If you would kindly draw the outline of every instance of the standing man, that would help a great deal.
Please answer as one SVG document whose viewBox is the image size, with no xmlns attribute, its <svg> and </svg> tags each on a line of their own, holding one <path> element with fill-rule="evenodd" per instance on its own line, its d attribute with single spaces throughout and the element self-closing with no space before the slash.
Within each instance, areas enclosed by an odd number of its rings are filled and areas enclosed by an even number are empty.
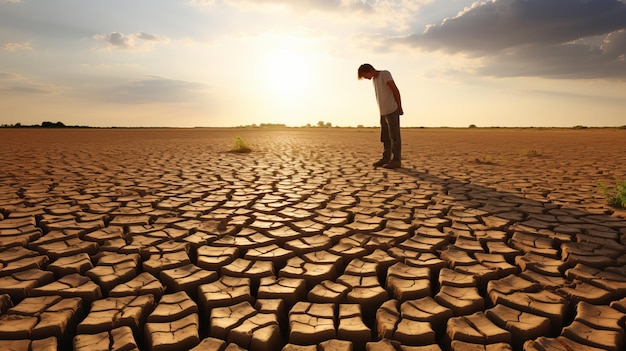
<svg viewBox="0 0 626 351">
<path fill-rule="evenodd" d="M 372 80 L 375 89 L 376 97 L 380 112 L 381 137 L 380 139 L 383 144 L 384 149 L 383 154 L 381 159 L 373 164 L 374 167 L 381 167 L 392 169 L 401 168 L 401 140 L 399 116 L 403 114 L 400 93 L 389 71 L 385 70 L 376 70 L 371 64 L 363 64 L 358 69 L 358 79 L 364 79 Z"/>
</svg>

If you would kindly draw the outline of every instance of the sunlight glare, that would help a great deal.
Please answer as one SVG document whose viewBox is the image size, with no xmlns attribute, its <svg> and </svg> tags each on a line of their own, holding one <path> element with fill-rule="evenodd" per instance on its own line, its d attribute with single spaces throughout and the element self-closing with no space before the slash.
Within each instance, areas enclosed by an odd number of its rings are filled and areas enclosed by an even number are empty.
<svg viewBox="0 0 626 351">
<path fill-rule="evenodd" d="M 263 73 L 265 86 L 267 92 L 274 96 L 272 97 L 284 103 L 291 101 L 294 102 L 301 101 L 306 98 L 308 92 L 312 81 L 312 64 L 311 59 L 303 52 L 296 49 L 282 48 L 271 50 L 267 55 Z"/>
</svg>

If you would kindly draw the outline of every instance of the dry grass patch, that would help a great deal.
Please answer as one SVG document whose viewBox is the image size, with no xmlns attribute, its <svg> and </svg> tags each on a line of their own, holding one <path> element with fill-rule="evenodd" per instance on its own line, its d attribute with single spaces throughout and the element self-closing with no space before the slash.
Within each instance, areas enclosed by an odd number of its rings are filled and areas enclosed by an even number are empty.
<svg viewBox="0 0 626 351">
<path fill-rule="evenodd" d="M 247 144 L 244 139 L 240 137 L 236 137 L 234 146 L 233 147 L 230 151 L 230 152 L 235 153 L 248 153 L 252 152 L 252 150 Z"/>
<path fill-rule="evenodd" d="M 525 149 L 524 154 L 529 157 L 539 157 L 543 156 L 543 154 L 542 150 L 536 147 L 532 147 L 532 148 Z"/>
</svg>

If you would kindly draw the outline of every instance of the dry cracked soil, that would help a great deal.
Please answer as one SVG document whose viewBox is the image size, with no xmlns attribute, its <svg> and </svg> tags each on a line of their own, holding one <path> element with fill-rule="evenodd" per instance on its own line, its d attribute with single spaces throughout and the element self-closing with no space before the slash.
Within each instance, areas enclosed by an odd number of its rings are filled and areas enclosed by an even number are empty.
<svg viewBox="0 0 626 351">
<path fill-rule="evenodd" d="M 382 151 L 377 129 L 312 128 L 308 129 L 0 129 L 0 350 L 160 350 L 343 351 L 355 350 L 406 351 L 473 350 L 553 351 L 576 350 L 623 350 L 626 315 L 626 214 L 609 206 L 598 185 L 626 179 L 626 129 L 403 129 L 403 169 L 372 168 Z M 244 139 L 252 153 L 230 153 L 237 137 Z"/>
</svg>

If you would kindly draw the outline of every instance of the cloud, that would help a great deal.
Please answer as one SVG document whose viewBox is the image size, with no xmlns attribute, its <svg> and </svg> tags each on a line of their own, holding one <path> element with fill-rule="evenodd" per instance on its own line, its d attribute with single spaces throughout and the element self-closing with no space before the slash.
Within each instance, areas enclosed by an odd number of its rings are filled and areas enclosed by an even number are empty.
<svg viewBox="0 0 626 351">
<path fill-rule="evenodd" d="M 600 48 L 609 55 L 620 57 L 621 56 L 623 60 L 626 53 L 626 30 L 621 30 L 609 34 L 605 37 L 604 42 Z"/>
<path fill-rule="evenodd" d="M 194 6 L 210 6 L 214 5 L 216 1 L 214 0 L 190 0 L 189 3 Z"/>
<path fill-rule="evenodd" d="M 423 5 L 433 2 L 435 0 L 219 0 L 191 0 L 190 3 L 197 6 L 209 7 L 224 4 L 244 11 L 264 11 L 274 14 L 280 10 L 287 11 L 299 16 L 314 14 L 320 15 L 327 19 L 326 15 L 333 15 L 332 19 L 344 22 L 349 21 L 361 21 L 371 27 L 383 28 L 395 32 L 408 29 L 412 19 Z"/>
<path fill-rule="evenodd" d="M 203 97 L 207 90 L 206 86 L 200 83 L 171 79 L 153 75 L 152 75 L 118 85 L 110 89 L 105 92 L 105 99 L 110 102 L 129 104 L 164 103 L 181 103 L 197 101 L 198 99 Z"/>
<path fill-rule="evenodd" d="M 5 80 L 14 80 L 21 79 L 21 76 L 17 74 L 8 72 L 0 72 L 0 81 Z"/>
<path fill-rule="evenodd" d="M 432 2 L 434 0 L 225 0 L 224 2 L 233 6 L 249 8 L 254 7 L 266 7 L 270 8 L 280 7 L 302 13 L 318 11 L 323 12 L 337 13 L 342 15 L 371 14 L 383 15 L 388 19 L 398 19 L 403 18 L 410 14 L 414 14 L 422 5 Z M 204 3 L 215 4 L 215 1 L 205 0 L 195 0 L 194 3 Z"/>
<path fill-rule="evenodd" d="M 372 12 L 373 6 L 369 2 L 357 0 L 298 0 L 294 1 L 276 0 L 265 0 L 264 3 L 275 3 L 284 5 L 300 11 L 308 11 L 312 10 L 327 11 L 333 12 L 337 11 L 346 12 L 344 11 L 357 12 Z M 378 0 L 374 2 L 381 2 Z"/>
<path fill-rule="evenodd" d="M 152 48 L 154 44 L 159 42 L 166 43 L 170 42 L 169 38 L 146 33 L 142 32 L 133 34 L 126 35 L 118 32 L 113 32 L 109 34 L 103 34 L 94 36 L 93 38 L 105 43 L 104 50 L 115 48 L 119 49 L 140 50 L 146 50 Z"/>
<path fill-rule="evenodd" d="M 5 43 L 2 47 L 3 49 L 7 51 L 14 52 L 20 50 L 24 50 L 28 51 L 32 50 L 32 47 L 30 42 L 14 42 L 10 43 Z"/>
<path fill-rule="evenodd" d="M 0 3 L 19 3 L 23 2 L 23 0 L 0 0 Z"/>
<path fill-rule="evenodd" d="M 626 42 L 626 3 L 618 0 L 489 0 L 475 3 L 454 17 L 443 20 L 441 24 L 428 26 L 423 33 L 407 36 L 397 41 L 425 50 L 467 54 L 472 57 L 482 57 L 485 65 L 476 71 L 495 76 L 537 76 L 555 78 L 601 78 L 626 79 L 626 63 L 624 57 Z M 600 44 L 593 42 L 596 37 L 604 38 Z"/>
<path fill-rule="evenodd" d="M 535 45 L 507 50 L 495 56 L 488 57 L 484 65 L 476 71 L 481 74 L 492 76 L 535 76 L 559 79 L 598 79 L 621 80 L 626 81 L 626 62 L 625 58 L 626 50 L 626 32 L 622 30 L 607 35 L 603 45 L 593 45 L 582 43 L 570 43 L 558 45 Z"/>
<path fill-rule="evenodd" d="M 476 3 L 453 18 L 446 19 L 439 25 L 428 26 L 424 33 L 411 37 L 415 44 L 430 49 L 457 52 L 463 51 L 480 53 L 497 51 L 522 45 L 535 44 L 557 44 L 564 43 L 582 38 L 606 34 L 626 28 L 626 4 L 618 0 L 595 0 L 591 1 L 571 0 L 546 1 L 542 0 L 494 0 Z"/>
<path fill-rule="evenodd" d="M 35 81 L 29 78 L 19 74 L 8 72 L 0 72 L 0 92 L 7 93 L 14 93 L 22 95 L 27 94 L 46 95 L 55 94 L 60 92 L 65 89 L 62 86 L 47 84 Z"/>
<path fill-rule="evenodd" d="M 229 5 L 241 8 L 277 7 L 281 7 L 294 10 L 307 12 L 310 11 L 336 11 L 351 10 L 370 11 L 373 6 L 369 4 L 373 1 L 353 0 L 223 0 L 222 2 Z M 197 6 L 211 6 L 216 5 L 217 0 L 191 0 L 190 3 Z M 393 0 L 374 0 L 373 3 L 390 2 Z"/>
<path fill-rule="evenodd" d="M 137 36 L 137 38 L 142 40 L 149 41 L 165 41 L 164 38 L 162 38 L 158 36 L 142 32 L 140 32 Z"/>
</svg>

